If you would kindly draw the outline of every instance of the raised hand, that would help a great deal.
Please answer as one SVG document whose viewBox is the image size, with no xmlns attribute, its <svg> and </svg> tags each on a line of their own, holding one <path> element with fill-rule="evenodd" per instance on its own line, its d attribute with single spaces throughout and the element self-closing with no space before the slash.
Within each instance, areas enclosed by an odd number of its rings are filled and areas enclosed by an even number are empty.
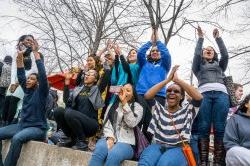
<svg viewBox="0 0 250 166">
<path fill-rule="evenodd" d="M 108 138 L 107 141 L 107 145 L 108 149 L 111 149 L 113 147 L 114 143 L 114 139 L 112 138 Z"/>
<path fill-rule="evenodd" d="M 24 53 L 26 50 L 27 49 L 21 50 L 18 49 L 17 52 L 16 63 L 18 68 L 24 67 L 23 56 Z"/>
<path fill-rule="evenodd" d="M 174 81 L 174 78 L 175 74 L 179 67 L 179 65 L 175 65 L 172 69 L 167 79 L 169 81 Z"/>
<path fill-rule="evenodd" d="M 122 104 L 123 105 L 124 105 L 128 102 L 127 99 L 127 95 L 124 89 L 122 87 L 121 90 L 118 95 L 120 100 Z"/>
<path fill-rule="evenodd" d="M 198 26 L 197 31 L 198 36 L 199 38 L 203 38 L 204 36 L 204 34 L 200 26 Z"/>
<path fill-rule="evenodd" d="M 116 45 L 113 45 L 113 48 L 116 54 L 117 55 L 121 55 L 121 49 L 118 44 L 114 44 Z"/>
<path fill-rule="evenodd" d="M 73 74 L 70 72 L 69 72 L 65 74 L 65 85 L 69 85 L 70 83 L 70 79 L 72 78 Z"/>
<path fill-rule="evenodd" d="M 213 31 L 213 37 L 215 38 L 219 38 L 220 36 L 219 37 L 219 32 L 217 28 L 216 27 Z"/>
<path fill-rule="evenodd" d="M 151 41 L 153 43 L 157 42 L 156 41 L 156 36 L 155 29 L 152 28 Z"/>
<path fill-rule="evenodd" d="M 38 43 L 36 39 L 34 39 L 31 44 L 32 50 L 34 52 L 38 52 L 39 48 L 39 47 Z"/>
</svg>

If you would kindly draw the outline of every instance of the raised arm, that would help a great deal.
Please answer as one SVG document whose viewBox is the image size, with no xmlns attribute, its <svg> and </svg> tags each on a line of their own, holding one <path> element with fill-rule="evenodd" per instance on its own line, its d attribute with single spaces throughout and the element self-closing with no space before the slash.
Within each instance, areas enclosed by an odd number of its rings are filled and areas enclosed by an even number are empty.
<svg viewBox="0 0 250 166">
<path fill-rule="evenodd" d="M 199 39 L 198 39 L 195 50 L 193 59 L 192 68 L 193 73 L 197 76 L 198 73 L 200 69 L 200 65 L 202 61 L 202 50 L 204 39 L 202 30 L 198 25 L 197 31 Z"/>
<path fill-rule="evenodd" d="M 169 52 L 166 46 L 162 42 L 158 40 L 156 43 L 157 47 L 160 52 L 161 56 L 162 66 L 167 70 L 165 71 L 169 71 L 171 67 L 171 57 Z"/>
<path fill-rule="evenodd" d="M 216 41 L 220 51 L 221 57 L 219 62 L 219 66 L 221 67 L 224 72 L 225 72 L 226 68 L 227 68 L 229 56 L 228 55 L 227 49 L 222 39 L 219 35 L 219 33 L 218 29 L 214 29 L 213 34 L 214 37 Z"/>
<path fill-rule="evenodd" d="M 15 65 L 17 68 L 17 75 L 19 83 L 24 91 L 26 90 L 26 79 L 23 60 L 23 55 L 24 51 L 18 51 L 18 54 L 16 58 L 16 65 Z"/>
<path fill-rule="evenodd" d="M 70 73 L 66 73 L 65 80 L 64 88 L 63 95 L 63 100 L 66 105 L 67 105 L 70 93 L 69 88 L 70 82 L 70 78 L 71 80 L 72 74 Z"/>
<path fill-rule="evenodd" d="M 145 63 L 147 62 L 146 57 L 146 53 L 148 49 L 152 46 L 152 42 L 150 41 L 149 41 L 141 47 L 138 51 L 137 58 L 139 66 L 142 68 Z"/>
</svg>

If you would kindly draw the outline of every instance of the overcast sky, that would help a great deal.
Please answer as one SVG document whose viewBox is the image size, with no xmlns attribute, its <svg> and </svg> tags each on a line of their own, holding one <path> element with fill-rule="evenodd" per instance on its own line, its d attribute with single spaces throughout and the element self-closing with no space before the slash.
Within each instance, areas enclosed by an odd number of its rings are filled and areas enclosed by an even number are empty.
<svg viewBox="0 0 250 166">
<path fill-rule="evenodd" d="M 181 40 L 177 37 L 175 37 L 170 40 L 168 47 L 172 57 L 172 64 L 177 64 L 181 65 L 180 73 L 185 75 L 185 79 L 190 73 L 185 69 L 190 68 L 190 63 L 193 57 L 193 55 L 195 44 L 194 42 L 188 42 L 184 40 Z M 11 55 L 14 53 L 15 49 L 16 40 L 23 34 L 29 34 L 22 24 L 17 22 L 10 22 L 6 19 L 0 18 L 0 40 L 13 41 L 12 43 L 5 45 L 2 43 L 0 43 L 0 60 L 7 54 Z M 250 36 L 249 32 L 243 32 L 233 35 L 229 33 L 220 31 L 222 37 L 225 43 L 228 48 L 234 46 L 239 45 L 250 42 Z M 234 29 L 242 20 L 238 18 L 243 13 L 243 6 L 239 6 L 234 9 L 229 11 L 230 16 L 226 19 L 222 16 L 212 21 L 218 21 L 224 26 L 230 29 Z M 19 11 L 17 6 L 10 0 L 0 0 L 0 15 L 17 15 L 23 17 Z M 240 68 L 241 62 L 236 59 L 230 61 L 228 69 L 226 73 L 232 75 L 234 78 L 235 82 L 245 83 L 241 81 L 244 71 Z M 212 36 L 212 31 L 214 27 L 208 26 L 202 27 L 206 34 L 209 39 L 205 39 L 204 45 L 210 45 L 217 48 L 216 44 Z M 191 26 L 186 28 L 186 32 L 188 36 L 195 38 L 195 31 Z M 190 12 L 193 16 L 196 19 L 200 17 L 204 17 L 204 13 L 195 14 Z M 245 86 L 246 91 L 250 92 L 250 85 Z M 145 40 L 149 40 L 150 36 L 144 36 Z"/>
</svg>

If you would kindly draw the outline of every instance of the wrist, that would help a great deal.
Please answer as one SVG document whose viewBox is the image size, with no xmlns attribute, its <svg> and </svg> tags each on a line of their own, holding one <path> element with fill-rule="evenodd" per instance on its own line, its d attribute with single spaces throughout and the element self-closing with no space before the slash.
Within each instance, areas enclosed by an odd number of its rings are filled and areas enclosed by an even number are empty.
<svg viewBox="0 0 250 166">
<path fill-rule="evenodd" d="M 69 79 L 65 79 L 65 85 L 69 85 L 70 84 L 70 80 Z"/>
</svg>

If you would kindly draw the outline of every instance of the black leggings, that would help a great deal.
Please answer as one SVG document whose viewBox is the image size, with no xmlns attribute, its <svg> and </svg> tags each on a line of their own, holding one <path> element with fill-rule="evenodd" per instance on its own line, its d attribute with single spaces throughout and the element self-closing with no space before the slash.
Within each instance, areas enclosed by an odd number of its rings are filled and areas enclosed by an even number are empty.
<svg viewBox="0 0 250 166">
<path fill-rule="evenodd" d="M 20 100 L 20 99 L 14 96 L 6 96 L 3 109 L 2 112 L 2 119 L 10 124 L 13 120 L 17 110 L 17 105 Z"/>
<path fill-rule="evenodd" d="M 78 111 L 72 109 L 68 110 L 69 109 L 65 110 L 64 108 L 58 107 L 60 108 L 55 109 L 54 113 L 54 117 L 59 128 L 61 128 L 65 134 L 73 139 L 85 140 L 87 138 L 85 137 L 90 137 L 96 134 L 96 133 L 98 129 L 98 124 L 97 120 L 89 117 Z"/>
</svg>

